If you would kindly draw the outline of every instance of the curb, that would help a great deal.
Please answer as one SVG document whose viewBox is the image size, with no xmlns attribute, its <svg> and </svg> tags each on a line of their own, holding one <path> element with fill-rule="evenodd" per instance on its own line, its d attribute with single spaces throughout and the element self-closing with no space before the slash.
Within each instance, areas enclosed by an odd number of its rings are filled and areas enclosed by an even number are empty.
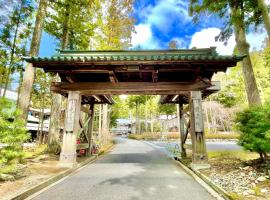
<svg viewBox="0 0 270 200">
<path fill-rule="evenodd" d="M 209 192 L 213 195 L 213 193 L 211 192 L 215 191 L 222 199 L 227 200 L 233 200 L 226 191 L 217 185 L 211 180 L 206 176 L 201 173 L 197 170 L 192 169 L 184 164 L 179 157 L 174 157 L 175 162 L 179 165 L 198 182 Z M 209 191 L 209 187 L 210 187 L 212 191 Z M 207 184 L 208 188 L 205 187 Z M 216 197 L 217 198 L 215 194 L 214 197 Z M 203 182 L 204 184 L 200 183 Z"/>
<path fill-rule="evenodd" d="M 21 200 L 26 199 L 26 198 L 31 196 L 45 188 L 53 184 L 69 175 L 78 170 L 84 166 L 95 161 L 101 156 L 106 153 L 112 150 L 115 145 L 116 144 L 112 144 L 102 152 L 99 153 L 99 154 L 89 158 L 82 162 L 77 164 L 77 166 L 73 168 L 67 170 L 49 179 L 44 181 L 40 184 L 29 189 L 23 192 L 22 192 L 14 197 L 13 197 L 9 200 Z"/>
</svg>

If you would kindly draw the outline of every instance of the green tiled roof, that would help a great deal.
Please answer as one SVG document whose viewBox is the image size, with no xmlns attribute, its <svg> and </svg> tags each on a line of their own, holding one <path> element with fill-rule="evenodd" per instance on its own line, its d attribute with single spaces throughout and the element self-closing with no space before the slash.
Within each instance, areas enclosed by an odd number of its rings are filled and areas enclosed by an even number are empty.
<svg viewBox="0 0 270 200">
<path fill-rule="evenodd" d="M 140 50 L 136 51 L 132 50 L 128 51 L 61 51 L 57 54 L 51 57 L 24 57 L 23 59 L 29 62 L 80 62 L 103 61 L 202 61 L 206 60 L 211 61 L 238 61 L 242 60 L 244 56 L 226 56 L 218 55 L 215 48 L 209 48 L 205 49 L 201 49 L 179 50 L 146 50 L 142 51 Z"/>
</svg>

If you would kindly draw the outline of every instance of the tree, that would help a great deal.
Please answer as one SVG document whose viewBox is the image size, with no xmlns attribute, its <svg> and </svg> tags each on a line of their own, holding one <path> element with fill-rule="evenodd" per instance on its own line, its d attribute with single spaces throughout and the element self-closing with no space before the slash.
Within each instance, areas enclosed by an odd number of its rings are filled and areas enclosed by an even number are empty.
<svg viewBox="0 0 270 200">
<path fill-rule="evenodd" d="M 26 69 L 24 75 L 23 81 L 22 83 L 20 95 L 18 103 L 18 107 L 21 111 L 21 113 L 20 118 L 25 120 L 25 122 L 27 121 L 28 111 L 30 103 L 31 93 L 34 81 L 35 75 L 35 69 L 30 62 L 26 65 Z M 43 29 L 43 25 L 46 13 L 47 6 L 48 0 L 40 0 L 38 10 L 36 16 L 35 26 L 34 29 L 32 37 L 30 49 L 29 56 L 37 56 L 39 52 L 39 48 L 40 44 L 42 31 Z"/>
<path fill-rule="evenodd" d="M 270 151 L 270 105 L 269 103 L 262 106 L 257 106 L 246 109 L 238 114 L 235 121 L 236 121 L 238 130 L 241 132 L 239 140 L 239 144 L 245 148 L 247 150 L 259 153 L 260 157 L 263 162 L 265 162 L 267 155 Z"/>
<path fill-rule="evenodd" d="M 243 0 L 240 1 L 238 0 L 231 1 L 227 0 L 223 0 L 215 2 L 208 0 L 199 1 L 197 0 L 190 0 L 190 12 L 193 16 L 195 22 L 198 22 L 200 15 L 203 13 L 211 14 L 211 13 L 215 14 L 224 19 L 226 19 L 224 28 L 220 35 L 216 38 L 222 41 L 226 41 L 232 34 L 234 31 L 237 45 L 237 50 L 240 55 L 246 55 L 241 64 L 244 78 L 246 91 L 249 105 L 256 105 L 261 104 L 260 96 L 256 81 L 254 75 L 253 69 L 249 53 L 249 45 L 246 39 L 246 33 L 249 25 L 252 24 L 258 25 L 259 21 L 259 17 L 253 17 L 257 14 L 255 11 L 251 17 L 246 17 L 249 12 L 253 9 L 252 6 L 254 6 L 251 1 L 246 2 Z"/>
<path fill-rule="evenodd" d="M 264 0 L 257 0 L 258 6 L 261 12 L 261 13 L 264 23 L 268 36 L 268 39 L 270 39 L 270 21 L 268 9 L 266 4 Z"/>
<path fill-rule="evenodd" d="M 31 26 L 31 22 L 30 22 L 33 10 L 32 0 L 22 0 L 17 2 L 15 7 L 9 19 L 3 26 L 0 33 L 0 48 L 5 55 L 7 59 L 1 60 L 5 62 L 1 64 L 5 67 L 5 76 L 2 80 L 0 84 L 4 83 L 4 89 L 2 97 L 5 97 L 8 86 L 10 82 L 10 77 L 13 72 L 21 68 L 19 56 L 22 53 L 24 53 L 25 47 L 23 48 L 21 44 L 22 41 L 29 36 L 30 32 L 29 30 Z"/>
<path fill-rule="evenodd" d="M 143 95 L 131 95 L 133 96 L 129 96 L 127 100 L 128 102 L 129 108 L 133 108 L 134 109 L 135 107 L 135 117 L 136 121 L 135 126 L 135 133 L 141 133 L 140 115 L 141 105 L 141 104 L 145 104 L 146 100 Z"/>
<path fill-rule="evenodd" d="M 50 93 L 51 78 L 50 74 L 46 74 L 43 70 L 39 69 L 37 69 L 36 72 L 36 78 L 33 87 L 31 99 L 32 103 L 32 107 L 35 108 L 39 109 L 41 111 L 39 115 L 39 123 L 38 138 L 38 142 L 41 144 L 43 140 L 44 115 L 44 110 L 45 108 L 49 108 L 51 105 L 51 91 Z"/>
<path fill-rule="evenodd" d="M 102 3 L 102 8 L 98 14 L 97 19 L 97 25 L 95 33 L 93 38 L 93 42 L 91 48 L 99 50 L 116 50 L 127 49 L 131 46 L 130 41 L 131 43 L 131 35 L 134 30 L 134 20 L 132 16 L 133 8 L 133 0 L 109 0 Z"/>
<path fill-rule="evenodd" d="M 50 34 L 54 36 L 61 41 L 61 49 L 64 50 L 69 48 L 72 49 L 88 49 L 90 41 L 90 37 L 93 33 L 92 15 L 93 3 L 96 1 L 86 0 L 82 1 L 76 0 L 58 0 L 50 4 L 51 11 L 49 14 L 45 24 L 45 30 Z M 50 121 L 49 130 L 48 147 L 47 151 L 57 154 L 60 152 L 60 143 L 59 139 L 60 127 L 60 122 L 59 113 L 61 113 L 61 94 L 52 94 L 52 101 Z M 60 80 L 60 76 L 55 75 L 52 81 L 56 82 Z"/>
<path fill-rule="evenodd" d="M 178 49 L 178 42 L 175 40 L 171 40 L 169 43 L 169 49 L 174 50 Z"/>
<path fill-rule="evenodd" d="M 22 146 L 24 141 L 25 142 L 28 138 L 29 136 L 22 120 L 18 118 L 19 112 L 19 111 L 14 109 L 15 107 L 13 103 L 1 97 L 0 102 L 0 143 L 5 144 L 7 145 L 5 146 L 0 148 L 0 164 L 1 168 L 6 166 L 7 165 L 15 163 L 20 159 L 23 157 L 23 150 Z"/>
</svg>

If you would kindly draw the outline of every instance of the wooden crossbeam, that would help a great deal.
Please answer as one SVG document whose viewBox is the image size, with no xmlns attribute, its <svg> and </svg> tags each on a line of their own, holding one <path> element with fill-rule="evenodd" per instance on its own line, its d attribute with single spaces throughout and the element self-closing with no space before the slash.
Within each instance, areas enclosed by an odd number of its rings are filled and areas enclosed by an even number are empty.
<svg viewBox="0 0 270 200">
<path fill-rule="evenodd" d="M 202 90 L 206 88 L 211 86 L 210 84 L 202 81 L 198 81 L 196 82 L 158 82 L 154 83 L 150 82 L 120 82 L 116 83 L 106 82 L 86 82 L 70 83 L 56 82 L 52 83 L 51 89 L 53 92 L 60 93 L 64 91 L 80 91 L 81 95 L 92 94 L 100 95 L 111 94 L 151 94 L 155 95 L 164 94 L 180 94 L 187 91 L 196 90 Z"/>
</svg>

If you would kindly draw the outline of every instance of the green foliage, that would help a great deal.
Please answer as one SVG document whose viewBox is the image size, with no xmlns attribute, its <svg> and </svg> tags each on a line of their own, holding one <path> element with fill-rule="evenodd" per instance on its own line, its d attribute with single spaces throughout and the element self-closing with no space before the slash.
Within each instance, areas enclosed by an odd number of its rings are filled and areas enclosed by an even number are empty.
<svg viewBox="0 0 270 200">
<path fill-rule="evenodd" d="M 35 82 L 33 86 L 32 94 L 31 98 L 32 102 L 32 106 L 35 108 L 47 108 L 51 106 L 51 97 L 50 86 L 52 81 L 52 77 L 47 73 L 47 74 L 42 70 L 41 69 L 37 69 L 36 72 L 36 77 Z"/>
<path fill-rule="evenodd" d="M 236 96 L 235 98 L 234 94 L 231 93 L 226 91 L 221 91 L 223 92 L 219 92 L 214 98 L 214 100 L 218 101 L 219 102 L 225 106 L 227 107 L 231 107 L 236 105 Z"/>
<path fill-rule="evenodd" d="M 9 16 L 5 19 L 3 24 L 1 24 L 0 29 L 0 86 L 5 82 L 5 89 L 11 80 L 9 76 L 15 72 L 23 72 L 23 65 L 21 60 L 19 57 L 20 54 L 26 54 L 26 46 L 28 40 L 31 33 L 32 23 L 32 15 L 34 10 L 33 5 L 33 0 L 23 0 L 21 1 L 15 2 L 11 10 L 12 10 Z"/>
<path fill-rule="evenodd" d="M 112 126 L 112 127 L 116 125 L 116 120 L 120 118 L 128 118 L 129 116 L 129 111 L 127 101 L 126 101 L 118 96 L 114 96 L 113 98 L 115 102 L 111 107 L 110 122 L 110 126 Z"/>
<path fill-rule="evenodd" d="M 88 48 L 90 43 L 90 39 L 93 35 L 96 24 L 93 20 L 94 14 L 98 11 L 97 4 L 99 4 L 99 1 L 93 0 L 59 0 L 53 1 L 49 4 L 49 7 L 45 25 L 45 31 L 46 31 L 61 41 L 63 47 L 63 42 L 65 33 L 67 33 L 68 48 L 71 49 L 84 50 Z"/>
<path fill-rule="evenodd" d="M 173 104 L 162 104 L 164 105 L 160 105 L 158 109 L 159 109 L 159 113 L 161 114 L 170 115 L 176 114 L 176 106 Z"/>
<path fill-rule="evenodd" d="M 245 148 L 245 149 L 250 151 L 259 153 L 262 157 L 263 154 L 268 153 L 270 152 L 270 141 L 269 137 L 270 127 L 270 103 L 268 103 L 262 106 L 257 106 L 246 109 L 243 111 L 237 114 L 236 120 L 237 124 L 237 129 L 241 132 L 239 140 L 239 144 Z"/>
<path fill-rule="evenodd" d="M 94 35 L 93 39 L 95 40 L 94 45 L 91 45 L 93 49 L 102 50 L 116 50 L 127 49 L 131 46 L 130 41 L 131 43 L 131 35 L 134 30 L 134 24 L 135 20 L 133 18 L 133 4 L 134 0 L 107 0 L 101 3 L 102 7 L 98 12 L 97 25 L 97 30 Z"/>
<path fill-rule="evenodd" d="M 245 20 L 244 22 L 246 27 L 257 28 L 262 22 L 262 17 L 261 10 L 259 9 L 257 0 L 227 0 L 211 1 L 213 0 L 190 0 L 189 11 L 190 15 L 192 16 L 195 23 L 198 23 L 202 15 L 215 15 L 223 19 L 224 21 L 223 27 L 221 32 L 216 39 L 220 41 L 226 41 L 232 36 L 233 32 L 233 25 L 238 24 L 242 17 L 244 16 Z M 231 7 L 239 12 L 233 14 L 229 12 L 232 11 Z"/>
<path fill-rule="evenodd" d="M 0 102 L 0 143 L 5 145 L 7 145 L 1 148 L 0 149 L 0 164 L 8 164 L 19 159 L 23 157 L 23 151 L 22 146 L 23 142 L 27 140 L 29 136 L 28 135 L 25 127 L 23 121 L 18 118 L 19 114 L 19 111 L 15 109 L 13 104 L 1 97 Z"/>
</svg>

